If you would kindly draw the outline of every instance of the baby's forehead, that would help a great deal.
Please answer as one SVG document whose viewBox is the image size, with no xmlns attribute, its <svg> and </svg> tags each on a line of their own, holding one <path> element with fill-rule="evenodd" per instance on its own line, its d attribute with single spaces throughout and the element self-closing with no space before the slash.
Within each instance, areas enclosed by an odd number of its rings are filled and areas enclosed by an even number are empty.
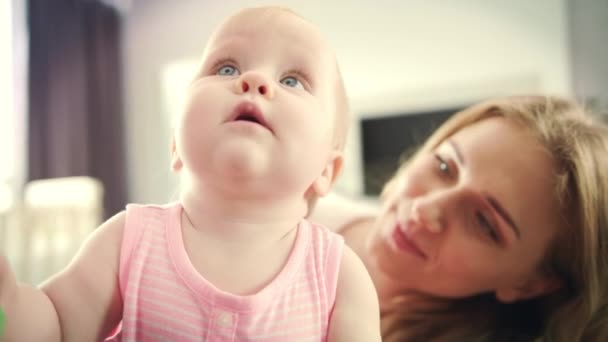
<svg viewBox="0 0 608 342">
<path fill-rule="evenodd" d="M 285 9 L 271 7 L 273 8 L 251 8 L 242 10 L 229 17 L 222 23 L 218 26 L 218 30 L 247 30 L 258 31 L 278 26 L 283 27 L 294 27 L 300 30 L 314 30 L 316 34 L 320 34 L 316 27 L 306 20 L 291 11 Z"/>
<path fill-rule="evenodd" d="M 285 56 L 290 60 L 296 69 L 312 69 L 328 74 L 333 72 L 337 63 L 333 49 L 318 29 L 308 21 L 287 10 L 279 9 L 246 9 L 230 17 L 219 26 L 212 35 L 206 45 L 203 56 L 203 60 L 215 59 L 216 55 L 230 54 L 234 58 L 244 55 L 251 56 L 253 51 L 259 58 L 264 58 L 264 54 L 271 54 L 275 57 L 277 52 L 285 52 Z"/>
<path fill-rule="evenodd" d="M 230 17 L 219 26 L 209 40 L 207 46 L 221 44 L 236 37 L 244 38 L 246 39 L 256 37 L 279 44 L 283 42 L 287 45 L 301 45 L 322 54 L 327 54 L 333 56 L 333 51 L 325 38 L 315 26 L 303 18 L 288 10 L 280 8 L 254 8 L 244 10 Z"/>
</svg>

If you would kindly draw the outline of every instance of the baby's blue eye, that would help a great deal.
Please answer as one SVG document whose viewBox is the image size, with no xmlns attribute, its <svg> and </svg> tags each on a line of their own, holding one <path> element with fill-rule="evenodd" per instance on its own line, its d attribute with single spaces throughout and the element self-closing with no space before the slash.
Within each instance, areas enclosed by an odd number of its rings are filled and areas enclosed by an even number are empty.
<svg viewBox="0 0 608 342">
<path fill-rule="evenodd" d="M 217 74 L 217 75 L 224 76 L 230 76 L 237 75 L 240 73 L 239 72 L 237 68 L 231 65 L 225 65 L 218 69 Z"/>
<path fill-rule="evenodd" d="M 289 87 L 298 88 L 302 89 L 303 88 L 303 84 L 296 78 L 292 76 L 287 76 L 280 80 L 280 84 L 281 83 Z"/>
</svg>

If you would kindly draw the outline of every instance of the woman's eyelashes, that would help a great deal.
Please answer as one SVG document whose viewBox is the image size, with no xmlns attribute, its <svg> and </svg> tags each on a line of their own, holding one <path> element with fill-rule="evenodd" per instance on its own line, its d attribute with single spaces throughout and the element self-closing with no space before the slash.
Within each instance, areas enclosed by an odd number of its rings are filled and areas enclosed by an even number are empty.
<svg viewBox="0 0 608 342">
<path fill-rule="evenodd" d="M 445 177 L 451 180 L 456 177 L 458 172 L 457 168 L 451 160 L 447 158 L 442 156 L 438 153 L 435 154 L 436 169 L 439 174 L 443 177 Z"/>
<path fill-rule="evenodd" d="M 481 231 L 489 237 L 496 243 L 500 243 L 501 241 L 500 236 L 496 228 L 494 223 L 489 219 L 480 211 L 475 211 L 475 218 L 477 222 L 477 225 Z"/>
</svg>

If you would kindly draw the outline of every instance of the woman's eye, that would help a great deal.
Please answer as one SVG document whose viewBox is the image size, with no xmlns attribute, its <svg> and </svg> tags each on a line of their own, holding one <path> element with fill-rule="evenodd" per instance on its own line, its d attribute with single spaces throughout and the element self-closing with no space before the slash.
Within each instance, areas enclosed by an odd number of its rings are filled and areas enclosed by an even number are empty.
<svg viewBox="0 0 608 342">
<path fill-rule="evenodd" d="M 476 212 L 476 218 L 479 224 L 480 230 L 481 228 L 484 232 L 486 234 L 494 241 L 498 243 L 499 241 L 499 237 L 496 231 L 496 230 L 487 218 L 480 212 Z"/>
<path fill-rule="evenodd" d="M 303 89 L 304 87 L 302 83 L 295 77 L 291 76 L 287 76 L 280 80 L 280 83 L 289 87 Z"/>
<path fill-rule="evenodd" d="M 437 165 L 439 172 L 447 176 L 451 176 L 452 174 L 452 172 L 449 165 L 441 156 L 437 155 L 435 155 L 435 157 L 437 161 Z"/>
<path fill-rule="evenodd" d="M 217 72 L 217 75 L 224 76 L 231 76 L 238 75 L 239 73 L 238 69 L 235 67 L 231 65 L 225 65 L 221 67 L 220 67 Z"/>
</svg>

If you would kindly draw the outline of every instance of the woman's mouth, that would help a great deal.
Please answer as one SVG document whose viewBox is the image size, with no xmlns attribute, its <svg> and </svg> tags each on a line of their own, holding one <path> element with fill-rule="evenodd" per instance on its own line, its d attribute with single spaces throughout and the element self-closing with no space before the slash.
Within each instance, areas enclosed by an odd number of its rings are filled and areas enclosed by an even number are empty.
<svg viewBox="0 0 608 342">
<path fill-rule="evenodd" d="M 391 236 L 393 241 L 398 249 L 403 252 L 407 253 L 412 254 L 419 257 L 424 260 L 428 258 L 426 254 L 421 250 L 415 242 L 407 236 L 407 234 L 403 231 L 402 226 L 398 223 L 395 227 L 393 231 Z"/>
</svg>

